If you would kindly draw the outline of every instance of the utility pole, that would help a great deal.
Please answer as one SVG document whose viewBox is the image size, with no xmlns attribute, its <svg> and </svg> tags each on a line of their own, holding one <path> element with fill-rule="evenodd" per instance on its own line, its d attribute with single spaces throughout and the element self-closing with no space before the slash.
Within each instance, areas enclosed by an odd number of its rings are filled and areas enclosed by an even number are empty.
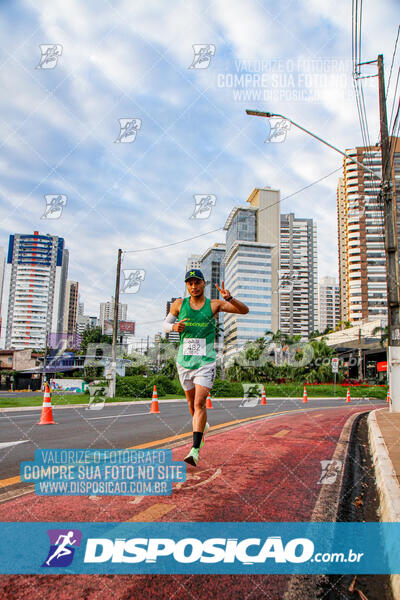
<svg viewBox="0 0 400 600">
<path fill-rule="evenodd" d="M 44 391 L 44 385 L 47 380 L 46 373 L 47 362 L 48 342 L 48 334 L 47 329 L 46 327 L 45 338 L 45 343 L 44 358 L 43 363 L 42 382 L 42 387 Z"/>
<path fill-rule="evenodd" d="M 362 382 L 363 377 L 362 358 L 362 352 L 361 343 L 362 339 L 361 330 L 361 323 L 359 327 L 358 342 L 358 380 Z"/>
<path fill-rule="evenodd" d="M 381 144 L 382 172 L 382 196 L 384 208 L 385 246 L 387 278 L 388 322 L 388 368 L 391 404 L 389 409 L 393 412 L 400 412 L 400 305 L 399 272 L 398 238 L 397 229 L 396 200 L 393 196 L 393 183 L 388 130 L 383 60 L 383 55 L 379 55 L 377 60 L 378 66 L 379 94 Z"/>
<path fill-rule="evenodd" d="M 118 328 L 119 297 L 120 283 L 121 259 L 122 255 L 122 251 L 120 248 L 118 251 L 117 267 L 116 278 L 115 295 L 114 299 L 115 303 L 114 305 L 113 326 L 112 346 L 111 369 L 111 378 L 109 382 L 109 397 L 114 398 L 116 389 L 116 348 Z"/>
</svg>

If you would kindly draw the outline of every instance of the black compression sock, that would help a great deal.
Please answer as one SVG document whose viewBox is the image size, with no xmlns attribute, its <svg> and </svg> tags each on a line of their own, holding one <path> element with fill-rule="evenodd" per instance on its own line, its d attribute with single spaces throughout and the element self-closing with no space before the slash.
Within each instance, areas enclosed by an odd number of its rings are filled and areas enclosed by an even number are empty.
<svg viewBox="0 0 400 600">
<path fill-rule="evenodd" d="M 193 432 L 193 447 L 195 448 L 199 448 L 202 440 L 203 434 L 203 432 Z"/>
</svg>

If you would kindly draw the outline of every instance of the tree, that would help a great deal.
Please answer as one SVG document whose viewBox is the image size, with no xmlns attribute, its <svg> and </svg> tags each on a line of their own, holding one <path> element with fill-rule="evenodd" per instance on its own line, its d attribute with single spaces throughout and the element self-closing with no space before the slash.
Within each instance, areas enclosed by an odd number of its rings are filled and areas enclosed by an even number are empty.
<svg viewBox="0 0 400 600">
<path fill-rule="evenodd" d="M 380 345 L 383 347 L 384 345 L 387 346 L 388 344 L 389 333 L 388 326 L 383 327 L 379 326 L 376 326 L 372 332 L 373 337 L 379 333 L 381 333 Z"/>
<path fill-rule="evenodd" d="M 309 338 L 309 342 L 310 341 L 316 338 L 321 336 L 322 334 L 319 330 L 315 330 L 310 334 L 308 340 Z"/>
<path fill-rule="evenodd" d="M 93 327 L 84 331 L 82 337 L 81 346 L 80 350 L 81 354 L 86 355 L 87 351 L 88 344 L 96 343 L 103 344 L 112 344 L 112 337 L 104 334 L 103 335 L 100 327 Z"/>
</svg>

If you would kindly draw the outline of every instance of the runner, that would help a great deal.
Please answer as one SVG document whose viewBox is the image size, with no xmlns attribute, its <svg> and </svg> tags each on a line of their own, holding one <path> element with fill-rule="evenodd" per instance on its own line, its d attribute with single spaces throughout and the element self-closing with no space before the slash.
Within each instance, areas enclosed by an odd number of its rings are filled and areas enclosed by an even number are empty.
<svg viewBox="0 0 400 600">
<path fill-rule="evenodd" d="M 184 460 L 189 464 L 196 466 L 198 462 L 200 448 L 204 445 L 204 436 L 208 429 L 206 406 L 206 400 L 214 381 L 216 369 L 216 354 L 214 346 L 215 336 L 215 317 L 218 312 L 223 312 L 241 314 L 246 314 L 250 311 L 245 304 L 232 297 L 222 281 L 221 288 L 215 283 L 224 300 L 205 298 L 204 293 L 205 281 L 202 272 L 196 268 L 186 272 L 185 281 L 190 297 L 176 299 L 171 306 L 170 312 L 163 323 L 163 328 L 165 332 L 176 331 L 180 333 L 180 344 L 177 357 L 177 366 L 179 378 L 187 399 L 192 418 L 193 432 L 193 445 L 189 453 Z"/>
</svg>

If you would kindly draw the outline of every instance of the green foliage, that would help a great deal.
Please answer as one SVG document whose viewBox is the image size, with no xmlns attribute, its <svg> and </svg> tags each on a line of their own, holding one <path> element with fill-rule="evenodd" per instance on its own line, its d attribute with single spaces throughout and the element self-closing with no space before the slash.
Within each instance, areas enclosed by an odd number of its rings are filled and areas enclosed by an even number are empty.
<svg viewBox="0 0 400 600">
<path fill-rule="evenodd" d="M 83 371 L 83 378 L 85 382 L 90 383 L 90 382 L 103 376 L 104 372 L 104 368 L 105 367 L 97 365 L 93 360 L 93 362 L 85 365 Z"/>
<path fill-rule="evenodd" d="M 155 375 L 151 377 L 144 377 L 140 375 L 135 375 L 133 376 L 117 377 L 116 388 L 116 395 L 119 396 L 137 398 L 152 398 L 153 388 L 156 384 L 158 398 L 167 394 L 173 394 L 182 393 L 182 389 L 178 381 L 169 379 L 166 375 Z"/>
<path fill-rule="evenodd" d="M 233 383 L 225 380 L 215 379 L 213 386 L 210 392 L 211 396 L 218 397 L 243 397 L 243 386 L 239 383 Z"/>
<path fill-rule="evenodd" d="M 126 367 L 125 371 L 125 375 L 127 376 L 142 375 L 147 374 L 148 370 L 144 364 L 136 364 L 138 365 L 134 365 Z"/>
<path fill-rule="evenodd" d="M 150 382 L 157 387 L 157 393 L 160 385 L 160 387 L 164 390 L 165 394 L 176 394 L 182 392 L 182 388 L 180 384 L 179 380 L 172 379 L 167 376 L 162 374 L 158 374 L 149 378 Z"/>
<path fill-rule="evenodd" d="M 116 386 L 116 395 L 119 396 L 137 398 L 151 398 L 153 390 L 154 383 L 151 378 L 146 378 L 136 374 L 135 376 L 117 377 Z M 158 397 L 165 395 L 164 388 L 160 384 L 157 388 Z"/>
<path fill-rule="evenodd" d="M 165 376 L 166 377 L 170 380 L 172 379 L 176 379 L 178 376 L 176 364 L 176 359 L 174 358 L 168 358 L 165 362 L 160 371 L 161 375 Z"/>
<path fill-rule="evenodd" d="M 266 382 L 294 382 L 323 383 L 333 381 L 333 376 L 331 366 L 331 359 L 335 354 L 335 350 L 327 345 L 325 338 L 317 339 L 312 339 L 307 343 L 299 345 L 299 336 L 289 336 L 279 331 L 272 335 L 273 340 L 268 348 L 263 337 L 251 342 L 247 343 L 241 352 L 237 354 L 226 368 L 225 372 L 228 381 L 261 383 Z M 343 369 L 339 367 L 339 373 L 337 377 L 338 383 L 343 379 Z M 269 336 L 273 332 L 266 332 Z"/>
<path fill-rule="evenodd" d="M 102 334 L 101 327 L 93 327 L 84 331 L 82 335 L 81 347 L 80 350 L 81 354 L 85 355 L 87 351 L 88 344 L 97 343 L 112 344 L 112 337 L 107 335 Z"/>
</svg>

